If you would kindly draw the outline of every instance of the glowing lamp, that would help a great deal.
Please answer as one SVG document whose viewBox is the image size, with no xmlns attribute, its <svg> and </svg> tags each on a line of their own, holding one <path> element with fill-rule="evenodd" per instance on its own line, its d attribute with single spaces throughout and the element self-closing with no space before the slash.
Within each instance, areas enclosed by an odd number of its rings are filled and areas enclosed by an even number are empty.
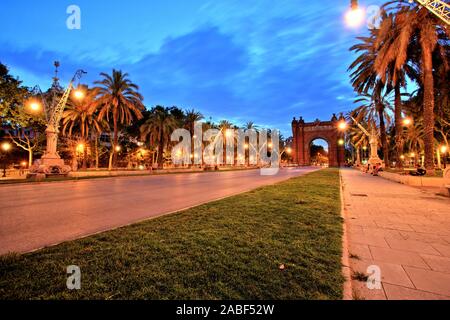
<svg viewBox="0 0 450 320">
<path fill-rule="evenodd" d="M 349 27 L 354 28 L 359 27 L 364 22 L 365 16 L 365 11 L 357 6 L 352 6 L 352 8 L 348 10 L 345 16 L 345 18 L 346 22 Z"/>
<path fill-rule="evenodd" d="M 1 145 L 1 149 L 6 152 L 8 152 L 12 147 L 10 143 L 6 142 L 5 142 Z"/>
<path fill-rule="evenodd" d="M 79 90 L 75 90 L 73 95 L 74 95 L 75 98 L 79 100 L 83 99 L 84 97 L 84 93 L 83 91 L 78 89 Z"/>
<path fill-rule="evenodd" d="M 338 125 L 338 129 L 342 131 L 345 131 L 346 130 L 348 126 L 346 122 L 345 121 L 341 121 Z"/>
</svg>

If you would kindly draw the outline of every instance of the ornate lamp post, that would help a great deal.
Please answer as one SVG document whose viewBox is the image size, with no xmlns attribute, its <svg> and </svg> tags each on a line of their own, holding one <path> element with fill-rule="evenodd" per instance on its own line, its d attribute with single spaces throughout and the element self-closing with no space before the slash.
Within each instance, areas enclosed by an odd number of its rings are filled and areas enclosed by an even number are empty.
<svg viewBox="0 0 450 320">
<path fill-rule="evenodd" d="M 1 151 L 4 152 L 3 170 L 3 174 L 2 177 L 5 178 L 6 176 L 6 170 L 7 164 L 6 162 L 7 158 L 7 154 L 11 149 L 12 147 L 10 143 L 6 142 L 5 142 L 1 144 Z"/>
<path fill-rule="evenodd" d="M 383 164 L 383 161 L 379 158 L 378 153 L 378 134 L 377 134 L 375 126 L 372 126 L 370 134 L 356 119 L 352 118 L 350 118 L 354 121 L 363 132 L 365 134 L 369 137 L 370 151 L 370 156 L 369 161 L 368 161 L 371 167 Z"/>
<path fill-rule="evenodd" d="M 49 105 L 38 85 L 33 90 L 36 96 L 40 95 L 47 123 L 46 134 L 46 151 L 40 160 L 30 168 L 30 174 L 34 175 L 67 174 L 71 171 L 71 167 L 64 164 L 64 161 L 57 152 L 57 145 L 60 122 L 68 99 L 74 87 L 74 82 L 80 79 L 85 72 L 82 70 L 78 70 L 75 74 L 61 97 L 59 99 L 59 94 L 63 89 L 59 83 L 58 72 L 59 62 L 56 61 L 54 64 L 56 68 L 55 75 L 53 79 L 53 84 L 50 90 L 51 96 L 51 101 Z M 35 110 L 39 110 L 40 108 L 38 102 L 34 101 L 30 106 L 30 109 Z M 75 98 L 80 99 L 84 97 L 82 92 L 75 91 Z"/>
</svg>

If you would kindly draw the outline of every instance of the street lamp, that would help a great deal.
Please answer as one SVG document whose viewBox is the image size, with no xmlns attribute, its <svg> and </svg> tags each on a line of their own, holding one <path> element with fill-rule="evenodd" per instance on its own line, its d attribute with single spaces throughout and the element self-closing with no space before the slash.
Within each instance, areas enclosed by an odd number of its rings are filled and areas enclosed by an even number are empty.
<svg viewBox="0 0 450 320">
<path fill-rule="evenodd" d="M 4 153 L 5 153 L 4 158 L 3 165 L 3 173 L 2 177 L 5 178 L 6 176 L 6 153 L 10 151 L 12 147 L 10 143 L 6 142 L 5 142 L 1 144 L 1 148 Z"/>
<path fill-rule="evenodd" d="M 40 111 L 41 111 L 42 107 L 41 103 L 35 100 L 30 100 L 28 104 L 28 107 L 31 112 L 36 113 Z"/>
<path fill-rule="evenodd" d="M 340 121 L 338 125 L 338 128 L 340 131 L 344 131 L 348 128 L 348 124 L 343 120 L 341 121 Z"/>
<path fill-rule="evenodd" d="M 12 147 L 10 143 L 6 142 L 4 142 L 3 144 L 2 142 L 1 149 L 5 152 L 6 152 L 10 151 Z"/>
<path fill-rule="evenodd" d="M 41 101 L 31 101 L 29 107 L 31 111 L 36 112 L 40 110 L 42 105 L 44 111 L 46 122 L 46 148 L 39 165 L 30 167 L 30 173 L 34 175 L 46 175 L 50 172 L 54 174 L 66 174 L 71 171 L 71 167 L 64 164 L 64 160 L 59 155 L 57 151 L 57 146 L 60 123 L 65 107 L 71 93 L 77 99 L 82 99 L 84 96 L 84 92 L 78 89 L 74 90 L 74 85 L 75 81 L 80 79 L 85 72 L 82 70 L 78 70 L 73 77 L 65 91 L 59 84 L 58 72 L 59 62 L 56 61 L 54 64 L 56 68 L 50 93 L 51 100 L 49 104 L 38 85 L 32 89 L 35 97 L 39 96 Z M 60 94 L 62 91 L 62 97 Z"/>
<path fill-rule="evenodd" d="M 410 117 L 407 117 L 402 120 L 404 121 L 402 121 L 404 126 L 407 127 L 411 125 L 412 125 L 413 121 Z"/>
<path fill-rule="evenodd" d="M 351 0 L 351 7 L 347 12 L 345 16 L 345 18 L 346 22 L 349 27 L 354 28 L 358 27 L 363 23 L 365 16 L 365 11 L 361 8 L 359 7 L 358 2 L 357 0 Z"/>
<path fill-rule="evenodd" d="M 74 91 L 73 95 L 77 100 L 81 100 L 85 97 L 85 93 L 80 89 L 78 89 Z"/>
</svg>

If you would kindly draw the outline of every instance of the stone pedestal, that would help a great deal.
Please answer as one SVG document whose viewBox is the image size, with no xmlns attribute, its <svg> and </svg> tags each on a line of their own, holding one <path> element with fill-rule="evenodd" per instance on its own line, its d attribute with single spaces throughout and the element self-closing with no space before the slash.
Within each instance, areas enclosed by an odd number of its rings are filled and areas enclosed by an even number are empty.
<svg viewBox="0 0 450 320">
<path fill-rule="evenodd" d="M 370 144 L 370 156 L 369 161 L 368 161 L 371 166 L 372 167 L 376 165 L 383 165 L 383 161 L 379 158 L 378 153 L 378 139 L 376 135 L 372 135 L 369 142 Z"/>
<path fill-rule="evenodd" d="M 67 175 L 71 171 L 71 167 L 64 164 L 64 160 L 59 156 L 56 150 L 57 148 L 57 144 L 58 132 L 53 126 L 49 125 L 46 130 L 47 146 L 46 151 L 40 160 L 37 160 L 34 165 L 30 167 L 30 176 L 55 175 Z"/>
</svg>

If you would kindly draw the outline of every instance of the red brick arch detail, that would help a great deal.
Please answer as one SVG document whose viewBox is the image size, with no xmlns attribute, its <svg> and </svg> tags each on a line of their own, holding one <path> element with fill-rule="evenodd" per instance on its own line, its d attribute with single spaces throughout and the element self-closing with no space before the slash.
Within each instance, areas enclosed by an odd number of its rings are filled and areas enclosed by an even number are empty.
<svg viewBox="0 0 450 320">
<path fill-rule="evenodd" d="M 334 116 L 332 121 L 318 121 L 310 123 L 305 123 L 301 118 L 298 121 L 294 119 L 292 123 L 293 137 L 293 154 L 294 162 L 302 166 L 306 166 L 311 164 L 310 146 L 312 141 L 316 139 L 322 139 L 327 141 L 329 149 L 329 161 L 330 166 L 337 167 L 344 164 L 345 151 L 343 146 L 339 146 L 338 141 L 344 136 L 337 130 L 337 123 L 338 121 Z"/>
</svg>

